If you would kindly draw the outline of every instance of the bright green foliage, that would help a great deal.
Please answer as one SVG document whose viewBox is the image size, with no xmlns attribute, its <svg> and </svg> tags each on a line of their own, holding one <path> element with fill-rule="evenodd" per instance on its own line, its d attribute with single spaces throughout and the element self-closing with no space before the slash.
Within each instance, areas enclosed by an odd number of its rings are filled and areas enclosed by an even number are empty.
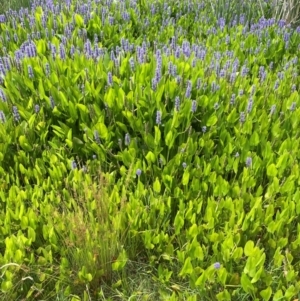
<svg viewBox="0 0 300 301">
<path fill-rule="evenodd" d="M 228 16 L 213 13 L 218 1 L 204 4 L 199 1 L 124 1 L 91 1 L 88 6 L 73 0 L 51 8 L 38 4 L 26 15 L 23 10 L 18 17 L 9 12 L 0 19 L 0 300 L 42 300 L 59 298 L 65 300 L 296 300 L 300 292 L 299 259 L 300 236 L 299 143 L 299 55 L 300 31 L 271 20 L 258 20 L 260 12 L 246 19 L 242 16 L 251 1 L 242 7 L 235 6 Z M 238 20 L 233 20 L 235 10 L 239 10 Z"/>
</svg>

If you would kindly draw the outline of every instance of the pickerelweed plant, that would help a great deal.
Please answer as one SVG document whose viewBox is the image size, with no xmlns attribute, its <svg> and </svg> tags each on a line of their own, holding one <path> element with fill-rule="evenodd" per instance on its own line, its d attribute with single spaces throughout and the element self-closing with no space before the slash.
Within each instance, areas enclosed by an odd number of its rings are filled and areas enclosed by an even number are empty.
<svg viewBox="0 0 300 301">
<path fill-rule="evenodd" d="M 133 266 L 147 266 L 157 292 L 144 294 L 144 298 L 168 300 L 292 300 L 297 298 L 300 290 L 299 267 L 299 137 L 299 61 L 300 27 L 294 28 L 286 20 L 266 19 L 258 14 L 248 19 L 241 8 L 240 17 L 215 15 L 212 9 L 214 2 L 204 4 L 200 1 L 93 1 L 71 1 L 55 4 L 51 1 L 33 1 L 32 8 L 0 14 L 0 249 L 1 299 L 15 300 L 22 298 L 54 298 L 58 293 L 69 299 L 102 300 L 109 295 L 124 300 L 138 296 L 140 287 L 130 290 L 128 285 Z M 113 292 L 103 291 L 108 285 Z"/>
</svg>

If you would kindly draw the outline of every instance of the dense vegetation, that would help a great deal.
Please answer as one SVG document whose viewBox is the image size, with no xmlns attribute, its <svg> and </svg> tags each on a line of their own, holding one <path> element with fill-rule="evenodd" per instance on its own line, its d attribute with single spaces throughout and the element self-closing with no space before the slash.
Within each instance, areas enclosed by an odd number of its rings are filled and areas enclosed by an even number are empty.
<svg viewBox="0 0 300 301">
<path fill-rule="evenodd" d="M 48 1 L 33 2 L 30 9 L 6 10 L 0 18 L 0 300 L 298 300 L 300 293 L 300 250 L 299 128 L 300 118 L 299 75 L 300 28 L 297 23 L 296 8 L 285 15 L 270 1 L 261 2 L 258 10 L 253 0 L 240 5 L 238 0 L 229 8 L 226 1 L 107 1 L 96 0 L 87 2 L 69 0 L 59 4 Z"/>
</svg>

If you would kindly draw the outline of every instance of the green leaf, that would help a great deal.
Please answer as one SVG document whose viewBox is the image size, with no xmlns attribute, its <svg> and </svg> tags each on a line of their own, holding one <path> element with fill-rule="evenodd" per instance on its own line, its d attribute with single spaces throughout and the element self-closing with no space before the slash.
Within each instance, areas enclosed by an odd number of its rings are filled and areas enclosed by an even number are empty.
<svg viewBox="0 0 300 301">
<path fill-rule="evenodd" d="M 162 177 L 164 185 L 170 190 L 171 190 L 173 179 L 171 176 L 167 175 L 163 175 L 163 177 Z"/>
<path fill-rule="evenodd" d="M 203 250 L 201 246 L 197 241 L 197 246 L 195 246 L 193 254 L 193 258 L 197 258 L 197 260 L 202 261 L 203 261 L 204 257 L 204 255 Z M 196 236 L 195 239 L 196 241 Z"/>
<path fill-rule="evenodd" d="M 198 226 L 195 224 L 194 224 L 189 228 L 188 232 L 189 236 L 193 238 L 197 236 L 199 232 L 198 230 Z"/>
<path fill-rule="evenodd" d="M 240 260 L 242 258 L 243 254 L 243 248 L 241 247 L 237 247 L 239 248 L 236 248 L 232 255 L 232 258 L 236 261 Z"/>
<path fill-rule="evenodd" d="M 65 140 L 65 141 L 69 148 L 72 149 L 73 147 L 73 141 L 72 141 L 68 139 Z"/>
<path fill-rule="evenodd" d="M 41 79 L 39 80 L 39 84 L 38 89 L 40 98 L 43 99 L 45 98 L 45 93 L 43 83 Z"/>
<path fill-rule="evenodd" d="M 175 136 L 174 136 L 172 131 L 169 131 L 166 136 L 165 142 L 168 147 L 168 149 L 171 149 L 173 146 L 175 140 Z"/>
<path fill-rule="evenodd" d="M 150 151 L 149 151 L 146 156 L 147 157 L 145 157 L 148 162 L 148 164 L 153 163 L 155 163 L 156 158 L 154 153 Z"/>
<path fill-rule="evenodd" d="M 121 87 L 120 89 L 119 87 L 118 92 L 117 102 L 119 109 L 122 109 L 124 106 L 125 93 L 123 89 Z"/>
<path fill-rule="evenodd" d="M 154 141 L 156 146 L 160 145 L 161 137 L 161 132 L 159 128 L 160 127 L 155 126 L 155 136 Z"/>
<path fill-rule="evenodd" d="M 46 44 L 45 40 L 39 39 L 41 40 L 36 40 L 35 42 L 37 50 L 37 53 L 41 55 L 44 55 L 46 51 Z"/>
<path fill-rule="evenodd" d="M 75 14 L 74 18 L 75 20 L 76 25 L 80 27 L 83 27 L 84 25 L 84 21 L 83 19 L 79 14 Z"/>
<path fill-rule="evenodd" d="M 32 151 L 32 147 L 29 143 L 27 139 L 24 135 L 21 135 L 19 138 L 19 143 L 21 148 L 25 151 L 31 152 Z"/>
<path fill-rule="evenodd" d="M 255 130 L 250 138 L 250 145 L 253 146 L 257 146 L 260 142 L 259 136 L 257 132 Z"/>
<path fill-rule="evenodd" d="M 218 119 L 216 115 L 214 114 L 212 115 L 211 115 L 206 124 L 206 126 L 210 127 L 211 126 L 215 125 L 217 123 Z"/>
<path fill-rule="evenodd" d="M 260 296 L 262 297 L 264 301 L 269 301 L 271 297 L 272 293 L 272 291 L 271 287 L 266 288 L 268 289 L 263 290 L 260 292 Z"/>
<path fill-rule="evenodd" d="M 21 219 L 21 226 L 22 230 L 26 229 L 28 226 L 28 217 L 26 216 L 22 216 Z"/>
<path fill-rule="evenodd" d="M 98 123 L 95 127 L 99 133 L 100 138 L 105 139 L 105 141 L 108 137 L 108 130 L 105 124 L 103 123 Z"/>
<path fill-rule="evenodd" d="M 58 137 L 63 138 L 65 137 L 65 133 L 63 129 L 60 127 L 55 125 L 51 125 L 51 126 L 54 130 L 53 131 Z"/>
<path fill-rule="evenodd" d="M 281 188 L 281 192 L 284 193 L 289 193 L 293 191 L 294 189 L 294 185 L 295 187 L 293 177 L 292 175 L 288 177 L 288 178 L 284 183 Z"/>
<path fill-rule="evenodd" d="M 85 114 L 88 114 L 89 112 L 88 108 L 83 104 L 76 104 L 76 106 L 79 110 L 81 112 Z"/>
<path fill-rule="evenodd" d="M 275 164 L 270 164 L 267 168 L 267 175 L 271 177 L 275 177 L 277 174 L 277 169 Z"/>
<path fill-rule="evenodd" d="M 153 188 L 155 192 L 160 193 L 161 189 L 161 185 L 159 180 L 157 176 L 156 179 L 153 185 Z"/>
<path fill-rule="evenodd" d="M 274 295 L 272 300 L 275 301 L 279 301 L 283 300 L 283 294 L 281 289 L 279 289 L 279 291 L 278 289 Z"/>
<path fill-rule="evenodd" d="M 254 287 L 251 282 L 247 275 L 244 272 L 241 277 L 241 285 L 243 289 L 246 293 L 250 293 L 254 291 Z"/>
<path fill-rule="evenodd" d="M 238 118 L 237 111 L 236 113 L 236 108 L 234 108 L 227 117 L 227 122 L 230 123 L 235 123 L 235 122 Z"/>
<path fill-rule="evenodd" d="M 204 288 L 206 280 L 207 280 L 205 273 L 202 273 L 201 276 L 199 276 L 195 283 L 196 286 L 199 287 Z"/>
<path fill-rule="evenodd" d="M 146 144 L 149 148 L 155 149 L 155 145 L 154 138 L 150 133 L 148 134 L 144 137 L 144 140 Z"/>
<path fill-rule="evenodd" d="M 34 229 L 32 227 L 28 227 L 28 238 L 32 240 L 32 242 L 35 242 L 36 237 L 36 233 Z"/>
<path fill-rule="evenodd" d="M 14 260 L 17 262 L 22 262 L 23 255 L 22 251 L 18 249 L 14 254 Z"/>
<path fill-rule="evenodd" d="M 116 125 L 126 133 L 128 133 L 129 132 L 126 125 L 125 124 L 118 121 L 116 121 Z"/>
<path fill-rule="evenodd" d="M 34 85 L 32 81 L 27 77 L 22 78 L 24 79 L 24 82 L 25 84 L 31 91 L 32 92 L 34 93 L 35 91 Z"/>
<path fill-rule="evenodd" d="M 68 138 L 71 142 L 72 138 L 72 130 L 71 128 L 68 132 L 67 136 L 67 140 Z"/>
<path fill-rule="evenodd" d="M 183 267 L 179 274 L 179 276 L 183 276 L 192 274 L 194 270 L 194 269 L 191 263 L 191 259 L 192 258 L 188 257 L 186 259 Z"/>
<path fill-rule="evenodd" d="M 125 150 L 124 150 L 122 154 L 122 160 L 124 164 L 128 167 L 130 166 L 133 160 L 133 158 L 130 153 L 129 151 Z"/>
<path fill-rule="evenodd" d="M 229 301 L 231 300 L 231 296 L 229 292 L 225 289 L 225 290 L 217 294 L 216 297 L 218 301 Z"/>
<path fill-rule="evenodd" d="M 82 140 L 76 137 L 73 137 L 73 141 L 71 141 L 75 144 L 79 145 L 83 145 L 84 143 Z"/>
<path fill-rule="evenodd" d="M 78 119 L 78 115 L 77 113 L 76 106 L 70 101 L 68 102 L 69 108 L 69 112 L 70 116 L 74 121 Z"/>
<path fill-rule="evenodd" d="M 112 264 L 112 268 L 114 271 L 118 271 L 122 270 L 125 266 L 127 262 L 128 258 L 126 253 L 124 249 L 123 249 L 121 253 L 119 255 L 116 261 Z"/>
<path fill-rule="evenodd" d="M 159 86 L 157 91 L 156 94 L 156 103 L 157 107 L 159 107 L 161 103 L 162 96 L 164 92 L 165 86 L 164 84 L 163 84 Z"/>
<path fill-rule="evenodd" d="M 114 106 L 115 93 L 113 88 L 109 88 L 108 92 L 106 93 L 104 98 L 109 108 L 113 108 Z"/>
<path fill-rule="evenodd" d="M 263 266 L 260 267 L 260 268 L 255 274 L 252 280 L 251 279 L 251 283 L 255 283 L 260 280 L 261 275 L 263 271 Z"/>
<path fill-rule="evenodd" d="M 250 240 L 249 242 L 248 240 L 244 248 L 244 252 L 246 256 L 251 256 L 253 252 L 254 246 L 254 242 Z"/>
<path fill-rule="evenodd" d="M 189 179 L 190 175 L 188 171 L 189 170 L 185 170 L 182 178 L 182 183 L 185 187 L 189 182 Z"/>
<path fill-rule="evenodd" d="M 9 280 L 5 281 L 2 281 L 1 285 L 1 289 L 3 293 L 9 292 L 12 288 L 13 287 L 13 283 Z"/>
<path fill-rule="evenodd" d="M 285 292 L 285 297 L 287 300 L 291 300 L 292 297 L 296 295 L 297 295 L 298 291 L 298 289 L 296 289 L 294 285 L 290 285 Z"/>
<path fill-rule="evenodd" d="M 228 274 L 225 268 L 221 268 L 218 272 L 218 277 L 221 283 L 225 286 L 226 284 L 227 276 Z"/>
<path fill-rule="evenodd" d="M 182 215 L 180 211 L 178 211 L 175 218 L 174 223 L 175 230 L 175 234 L 179 234 L 182 227 L 183 227 L 184 223 L 184 217 L 183 219 Z"/>
</svg>

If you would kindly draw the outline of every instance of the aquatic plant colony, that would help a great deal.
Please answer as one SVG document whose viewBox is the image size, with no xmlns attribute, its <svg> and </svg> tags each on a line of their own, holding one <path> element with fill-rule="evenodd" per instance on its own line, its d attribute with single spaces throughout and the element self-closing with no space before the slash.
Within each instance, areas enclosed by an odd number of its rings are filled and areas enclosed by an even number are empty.
<svg viewBox="0 0 300 301">
<path fill-rule="evenodd" d="M 297 300 L 300 290 L 300 228 L 299 127 L 300 119 L 299 78 L 300 28 L 294 28 L 284 21 L 264 18 L 249 20 L 245 14 L 236 15 L 230 20 L 215 17 L 206 3 L 199 0 L 178 2 L 173 0 L 157 1 L 134 0 L 114 1 L 65 1 L 57 5 L 48 1 L 34 2 L 32 9 L 11 10 L 0 16 L 0 268 L 1 300 L 283 300 Z M 140 287 L 147 271 L 150 287 Z"/>
</svg>

